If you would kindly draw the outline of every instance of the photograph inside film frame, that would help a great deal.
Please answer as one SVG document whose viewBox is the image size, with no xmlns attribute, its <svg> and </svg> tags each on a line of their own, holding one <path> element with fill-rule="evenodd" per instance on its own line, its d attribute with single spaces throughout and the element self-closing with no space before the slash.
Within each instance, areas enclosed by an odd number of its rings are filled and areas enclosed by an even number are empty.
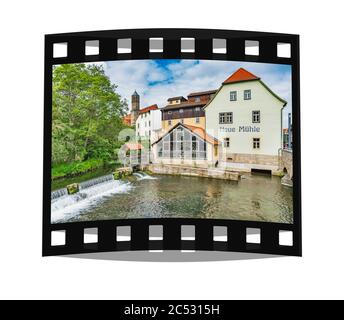
<svg viewBox="0 0 344 320">
<path fill-rule="evenodd" d="M 230 61 L 163 59 L 159 60 L 129 60 L 53 65 L 52 91 L 51 222 L 55 224 L 68 222 L 143 218 L 189 218 L 241 220 L 293 224 L 293 150 L 291 65 Z"/>
</svg>

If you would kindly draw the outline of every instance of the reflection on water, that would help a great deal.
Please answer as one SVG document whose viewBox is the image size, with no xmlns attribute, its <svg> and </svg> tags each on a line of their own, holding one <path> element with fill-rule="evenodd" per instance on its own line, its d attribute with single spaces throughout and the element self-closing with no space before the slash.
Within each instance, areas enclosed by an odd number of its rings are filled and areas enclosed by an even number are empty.
<svg viewBox="0 0 344 320">
<path fill-rule="evenodd" d="M 238 183 L 232 181 L 193 177 L 160 175 L 155 179 L 139 179 L 133 182 L 126 192 L 115 193 L 107 195 L 94 205 L 87 207 L 77 215 L 69 215 L 65 212 L 64 221 L 82 221 L 112 219 L 147 218 L 206 218 L 260 221 L 293 223 L 292 204 L 292 189 L 281 185 L 280 178 L 260 175 L 253 175 L 247 174 Z"/>
</svg>

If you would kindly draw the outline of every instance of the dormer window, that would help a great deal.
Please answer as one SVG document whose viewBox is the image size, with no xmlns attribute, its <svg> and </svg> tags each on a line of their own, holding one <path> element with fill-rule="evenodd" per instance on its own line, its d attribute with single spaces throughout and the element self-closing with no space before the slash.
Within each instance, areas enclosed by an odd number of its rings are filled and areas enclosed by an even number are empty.
<svg viewBox="0 0 344 320">
<path fill-rule="evenodd" d="M 172 114 L 172 111 L 168 111 L 168 114 Z"/>
<path fill-rule="evenodd" d="M 179 113 L 183 113 L 185 111 L 183 109 L 179 109 Z"/>
<path fill-rule="evenodd" d="M 197 112 L 199 112 L 200 111 L 200 107 L 196 107 L 195 110 Z"/>
<path fill-rule="evenodd" d="M 200 100 L 200 97 L 195 97 L 195 102 L 200 102 L 201 98 Z"/>
</svg>

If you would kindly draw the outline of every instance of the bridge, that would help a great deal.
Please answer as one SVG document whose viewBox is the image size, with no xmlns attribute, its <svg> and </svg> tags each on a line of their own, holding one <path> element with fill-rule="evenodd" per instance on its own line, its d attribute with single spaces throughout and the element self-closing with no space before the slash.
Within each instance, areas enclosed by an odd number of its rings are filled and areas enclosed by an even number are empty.
<svg viewBox="0 0 344 320">
<path fill-rule="evenodd" d="M 280 165 L 281 169 L 285 174 L 281 181 L 282 184 L 288 186 L 292 187 L 293 185 L 293 154 L 292 150 L 287 149 L 283 149 L 281 152 L 281 160 Z"/>
</svg>

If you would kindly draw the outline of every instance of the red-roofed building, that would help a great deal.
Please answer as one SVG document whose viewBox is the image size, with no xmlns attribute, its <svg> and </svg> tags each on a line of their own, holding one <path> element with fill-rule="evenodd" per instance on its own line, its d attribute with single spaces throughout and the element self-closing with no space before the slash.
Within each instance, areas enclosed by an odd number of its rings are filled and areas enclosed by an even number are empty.
<svg viewBox="0 0 344 320">
<path fill-rule="evenodd" d="M 129 126 L 131 126 L 131 114 L 127 114 L 129 115 L 125 115 L 122 119 L 123 124 Z"/>
<path fill-rule="evenodd" d="M 235 83 L 245 81 L 257 80 L 261 79 L 243 68 L 240 68 L 236 71 L 223 82 L 223 84 Z"/>
<path fill-rule="evenodd" d="M 203 108 L 206 104 L 215 94 L 217 90 L 209 90 L 207 91 L 193 92 L 187 95 L 188 100 L 181 96 L 167 99 L 168 105 L 162 108 L 162 128 L 165 133 L 167 131 L 171 128 L 180 122 L 189 125 L 198 127 L 205 128 L 205 116 Z"/>
<path fill-rule="evenodd" d="M 219 149 L 218 156 L 212 158 L 217 160 L 219 165 L 233 170 L 249 172 L 254 169 L 265 170 L 270 170 L 272 174 L 279 171 L 279 154 L 283 146 L 282 119 L 282 111 L 287 102 L 281 98 L 275 93 L 257 76 L 243 68 L 239 68 L 225 80 L 213 98 L 204 106 L 206 123 L 206 133 L 213 136 L 219 141 Z"/>
<path fill-rule="evenodd" d="M 139 110 L 139 114 L 143 114 L 152 110 L 157 110 L 158 108 L 159 107 L 155 104 L 150 106 L 149 106 Z"/>
<path fill-rule="evenodd" d="M 136 120 L 135 124 L 136 130 L 136 134 L 138 139 L 149 139 L 151 143 L 155 141 L 158 137 L 161 129 L 161 112 L 157 105 L 155 104 L 139 110 L 139 115 Z"/>
</svg>

